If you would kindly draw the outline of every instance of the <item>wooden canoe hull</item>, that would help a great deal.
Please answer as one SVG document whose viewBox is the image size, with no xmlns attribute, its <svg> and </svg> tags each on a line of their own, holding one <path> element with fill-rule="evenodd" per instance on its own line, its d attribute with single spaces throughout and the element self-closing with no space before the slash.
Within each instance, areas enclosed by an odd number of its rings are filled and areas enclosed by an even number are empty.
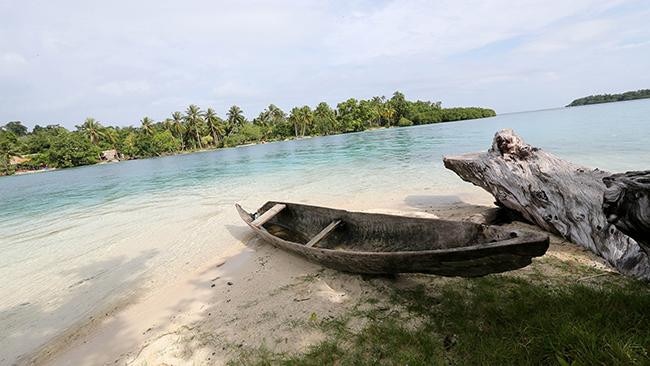
<svg viewBox="0 0 650 366">
<path fill-rule="evenodd" d="M 519 269 L 530 264 L 533 257 L 544 255 L 549 245 L 549 238 L 544 234 L 457 221 L 354 212 L 292 203 L 268 202 L 253 216 L 236 204 L 240 217 L 262 238 L 277 247 L 299 255 L 328 267 L 346 272 L 372 274 L 413 273 L 426 273 L 447 276 L 473 277 Z M 319 246 L 308 247 L 304 244 L 335 219 L 345 224 Z M 278 215 L 260 227 L 252 224 L 255 218 L 278 204 L 287 205 Z M 271 233 L 284 228 L 293 232 L 290 236 Z M 479 237 L 484 243 L 472 244 L 469 240 Z"/>
</svg>

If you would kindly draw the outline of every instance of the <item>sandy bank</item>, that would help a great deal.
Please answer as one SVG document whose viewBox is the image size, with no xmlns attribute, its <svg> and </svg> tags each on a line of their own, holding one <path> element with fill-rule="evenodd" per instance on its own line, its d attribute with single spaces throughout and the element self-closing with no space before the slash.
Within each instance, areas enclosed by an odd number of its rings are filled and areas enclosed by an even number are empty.
<svg viewBox="0 0 650 366">
<path fill-rule="evenodd" d="M 110 364 L 125 365 L 178 364 L 221 364 L 238 357 L 245 349 L 264 347 L 274 352 L 297 352 L 323 340 L 325 336 L 320 329 L 306 325 L 320 319 L 332 318 L 351 310 L 365 299 L 386 297 L 382 289 L 411 285 L 416 281 L 446 281 L 442 277 L 419 275 L 400 275 L 393 278 L 372 278 L 333 271 L 279 250 L 259 240 L 243 225 L 225 227 L 241 243 L 194 272 L 160 288 L 86 327 L 68 332 L 31 357 L 22 360 L 27 363 L 55 365 L 87 365 Z M 456 197 L 436 196 L 410 197 L 378 209 L 371 209 L 373 202 L 355 202 L 353 208 L 340 203 L 337 207 L 369 211 L 481 221 L 495 212 L 488 195 L 477 195 L 460 200 Z M 580 249 L 554 237 L 548 255 L 567 262 L 578 262 L 605 270 L 601 261 Z M 511 274 L 524 273 L 532 269 L 526 268 Z"/>
</svg>

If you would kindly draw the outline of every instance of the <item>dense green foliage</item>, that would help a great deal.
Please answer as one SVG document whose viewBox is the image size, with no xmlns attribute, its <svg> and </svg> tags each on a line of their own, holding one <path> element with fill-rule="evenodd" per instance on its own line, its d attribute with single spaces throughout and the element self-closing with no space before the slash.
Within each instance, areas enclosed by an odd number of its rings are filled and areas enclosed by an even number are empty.
<svg viewBox="0 0 650 366">
<path fill-rule="evenodd" d="M 10 174 L 14 172 L 14 167 L 10 165 L 10 160 L 13 156 L 17 156 L 19 154 L 17 149 L 18 141 L 16 136 L 11 132 L 0 130 L 0 174 Z"/>
<path fill-rule="evenodd" d="M 326 135 L 361 131 L 372 128 L 416 125 L 495 116 L 494 110 L 482 108 L 442 108 L 440 102 L 408 101 L 402 93 L 396 91 L 391 98 L 375 97 L 369 100 L 348 99 L 333 108 L 323 101 L 313 109 L 309 106 L 295 107 L 287 114 L 272 103 L 251 121 L 247 120 L 241 108 L 233 106 L 228 110 L 225 119 L 220 118 L 212 108 L 202 111 L 197 105 L 190 105 L 185 112 L 173 112 L 169 118 L 158 122 L 148 117 L 141 118 L 140 127 L 106 127 L 93 118 L 88 118 L 72 132 L 58 125 L 36 126 L 31 132 L 17 120 L 0 127 L 0 174 L 11 174 L 16 169 L 29 170 L 43 168 L 62 168 L 96 163 L 100 161 L 100 151 L 116 149 L 121 159 L 131 159 L 151 157 L 206 148 L 230 147 L 245 144 L 288 139 L 306 136 Z M 10 164 L 11 157 L 20 156 L 27 160 L 16 165 Z"/>
<path fill-rule="evenodd" d="M 594 104 L 614 102 L 632 100 L 639 99 L 650 98 L 650 89 L 643 89 L 641 90 L 633 91 L 629 91 L 624 93 L 616 94 L 608 94 L 592 95 L 574 100 L 566 107 Z"/>
</svg>

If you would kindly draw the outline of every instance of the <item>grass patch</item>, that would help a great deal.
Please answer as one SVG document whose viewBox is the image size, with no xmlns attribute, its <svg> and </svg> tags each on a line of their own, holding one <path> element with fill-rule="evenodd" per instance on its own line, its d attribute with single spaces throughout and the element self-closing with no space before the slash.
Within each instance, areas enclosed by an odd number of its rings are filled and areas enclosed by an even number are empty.
<svg viewBox="0 0 650 366">
<path fill-rule="evenodd" d="M 469 364 L 552 364 L 564 362 L 579 365 L 648 364 L 650 347 L 650 319 L 647 314 L 650 303 L 650 291 L 646 285 L 634 281 L 621 287 L 595 287 L 578 284 L 566 285 L 557 287 L 532 283 L 527 280 L 501 276 L 495 276 L 469 281 L 466 287 L 451 284 L 443 287 L 437 296 L 429 295 L 421 286 L 405 294 L 405 300 L 410 310 L 427 318 L 425 328 L 433 334 L 438 333 L 445 339 L 457 339 L 446 347 L 446 357 L 454 363 Z"/>
<path fill-rule="evenodd" d="M 650 365 L 650 285 L 626 279 L 619 284 L 605 286 L 576 283 L 556 285 L 510 276 L 489 276 L 476 279 L 461 279 L 416 285 L 409 289 L 394 290 L 390 297 L 391 309 L 373 307 L 374 301 L 365 301 L 364 311 L 357 310 L 340 318 L 322 321 L 317 325 L 329 335 L 325 341 L 298 355 L 272 353 L 267 350 L 253 350 L 232 363 L 236 364 L 280 365 L 373 365 L 377 364 L 394 365 L 544 365 L 548 364 L 571 365 Z M 365 317 L 366 323 L 361 331 L 352 331 L 346 324 L 354 317 Z"/>
</svg>

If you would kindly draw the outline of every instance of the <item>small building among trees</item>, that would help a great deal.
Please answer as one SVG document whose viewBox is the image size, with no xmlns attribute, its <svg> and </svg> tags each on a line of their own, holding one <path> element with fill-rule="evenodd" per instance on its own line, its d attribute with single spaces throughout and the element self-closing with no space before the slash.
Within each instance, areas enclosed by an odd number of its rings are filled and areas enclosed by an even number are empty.
<svg viewBox="0 0 650 366">
<path fill-rule="evenodd" d="M 117 150 L 113 149 L 109 149 L 111 150 L 105 150 L 100 153 L 100 159 L 103 161 L 117 161 L 121 160 L 121 154 L 119 154 Z"/>
</svg>

